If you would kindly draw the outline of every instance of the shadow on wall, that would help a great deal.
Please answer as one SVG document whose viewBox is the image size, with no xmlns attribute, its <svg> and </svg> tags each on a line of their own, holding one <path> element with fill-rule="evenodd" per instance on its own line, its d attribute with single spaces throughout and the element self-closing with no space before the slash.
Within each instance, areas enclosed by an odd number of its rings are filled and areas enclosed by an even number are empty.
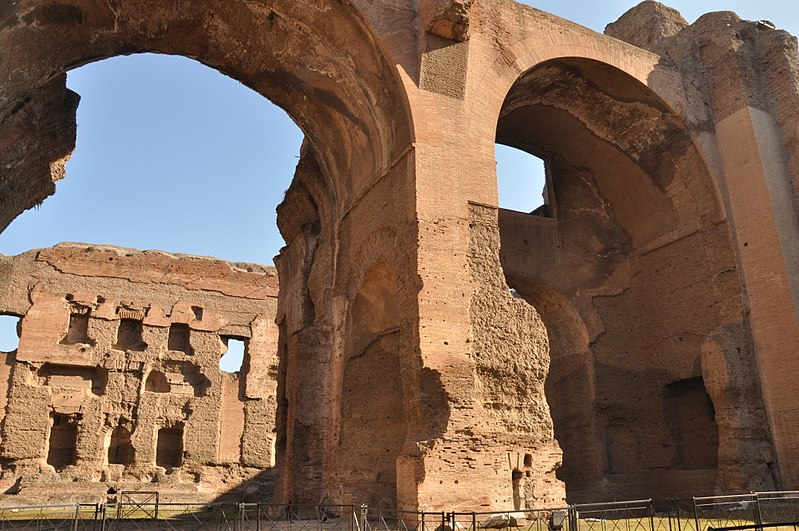
<svg viewBox="0 0 799 531">
<path fill-rule="evenodd" d="M 741 302 L 733 248 L 708 167 L 684 123 L 653 90 L 621 70 L 595 60 L 562 58 L 544 62 L 521 75 L 507 94 L 497 126 L 497 141 L 547 158 L 554 218 L 500 210 L 501 258 L 508 284 L 538 309 L 550 335 L 552 365 L 546 386 L 557 438 L 564 450 L 564 465 L 558 476 L 566 481 L 568 500 L 575 503 L 623 498 L 673 497 L 729 489 L 717 479 L 722 468 L 718 429 L 703 381 L 702 342 L 731 317 L 744 314 Z M 686 415 L 702 419 L 690 424 Z M 703 442 L 692 436 L 701 431 Z"/>
</svg>

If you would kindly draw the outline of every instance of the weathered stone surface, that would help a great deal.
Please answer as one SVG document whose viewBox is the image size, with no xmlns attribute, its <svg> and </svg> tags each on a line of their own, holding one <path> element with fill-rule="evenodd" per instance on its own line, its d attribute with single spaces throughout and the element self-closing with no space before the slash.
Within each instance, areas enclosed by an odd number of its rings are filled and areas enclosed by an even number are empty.
<svg viewBox="0 0 799 531">
<path fill-rule="evenodd" d="M 23 314 L 18 350 L 8 355 L 12 364 L 4 384 L 8 397 L 2 423 L 3 484 L 14 485 L 19 498 L 38 501 L 101 500 L 109 487 L 124 490 L 158 487 L 165 499 L 213 499 L 257 475 L 269 475 L 274 463 L 277 334 L 269 332 L 277 307 L 277 277 L 270 267 L 226 263 L 219 260 L 83 244 L 65 244 L 49 249 L 32 251 L 16 257 L 0 257 L 7 270 L 0 312 Z M 220 370 L 219 360 L 231 335 L 248 342 L 241 371 L 231 375 Z M 271 496 L 268 482 L 250 497 Z M 73 480 L 96 482 L 75 490 Z"/>
<path fill-rule="evenodd" d="M 678 11 L 662 4 L 651 0 L 646 0 L 627 12 L 617 21 L 608 25 L 605 29 L 605 34 L 619 39 L 644 49 L 659 52 L 663 49 L 659 47 L 664 40 L 675 35 L 689 25 Z"/>
<path fill-rule="evenodd" d="M 422 16 L 426 16 L 429 21 L 426 26 L 428 32 L 451 41 L 462 42 L 468 38 L 470 21 L 470 13 L 474 0 L 426 0 L 421 7 Z"/>
<path fill-rule="evenodd" d="M 252 494 L 268 486 L 275 464 L 275 501 L 357 503 L 413 510 L 526 508 L 571 501 L 677 496 L 768 488 L 799 488 L 799 402 L 794 393 L 799 367 L 789 354 L 799 345 L 799 166 L 799 57 L 795 38 L 764 23 L 747 22 L 728 12 L 708 14 L 691 25 L 660 3 L 644 2 L 600 34 L 513 1 L 421 0 L 276 0 L 267 6 L 242 0 L 117 2 L 20 0 L 0 6 L 0 162 L 0 225 L 49 194 L 74 143 L 74 96 L 63 89 L 63 72 L 92 60 L 145 50 L 186 55 L 236 78 L 282 106 L 308 134 L 293 182 L 278 210 L 278 225 L 287 243 L 276 261 L 280 284 L 262 267 L 152 253 L 69 246 L 0 260 L 0 312 L 24 316 L 19 350 L 5 358 L 4 474 L 34 497 L 36 484 L 73 480 L 86 492 L 110 481 L 151 481 L 184 495 Z M 495 142 L 543 156 L 548 161 L 547 205 L 531 214 L 497 209 Z M 222 337 L 250 339 L 246 377 L 215 373 Z M 134 450 L 136 465 L 104 464 L 105 433 L 118 461 Z M 18 421 L 29 410 L 37 413 L 28 424 Z M 48 466 L 45 445 L 54 449 Z"/>
</svg>

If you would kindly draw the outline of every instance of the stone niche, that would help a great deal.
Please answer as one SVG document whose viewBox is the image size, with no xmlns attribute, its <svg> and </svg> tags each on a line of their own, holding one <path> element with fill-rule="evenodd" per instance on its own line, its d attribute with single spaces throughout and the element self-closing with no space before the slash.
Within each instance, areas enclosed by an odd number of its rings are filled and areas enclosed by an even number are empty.
<svg viewBox="0 0 799 531">
<path fill-rule="evenodd" d="M 277 336 L 274 323 L 277 285 L 274 269 L 251 265 L 233 265 L 217 260 L 116 248 L 70 244 L 1 259 L 11 272 L 11 282 L 30 287 L 22 295 L 31 302 L 21 322 L 21 337 L 3 386 L 9 401 L 2 418 L 3 484 L 13 485 L 19 501 L 99 501 L 110 487 L 117 490 L 158 489 L 165 500 L 209 500 L 229 495 L 239 499 L 269 499 L 273 486 Z M 247 362 L 233 375 L 220 370 L 220 358 L 226 350 L 224 342 L 230 336 L 247 339 Z M 202 270 L 202 282 L 191 282 L 195 270 Z M 259 418 L 259 422 L 244 423 L 246 416 Z M 9 308 L 21 301 L 5 300 Z"/>
</svg>

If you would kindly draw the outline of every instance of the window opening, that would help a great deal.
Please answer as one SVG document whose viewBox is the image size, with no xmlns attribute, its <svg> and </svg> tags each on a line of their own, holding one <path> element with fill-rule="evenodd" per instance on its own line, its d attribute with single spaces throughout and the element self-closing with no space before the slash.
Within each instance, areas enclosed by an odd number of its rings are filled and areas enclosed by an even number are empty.
<svg viewBox="0 0 799 531">
<path fill-rule="evenodd" d="M 90 308 L 79 306 L 73 306 L 69 319 L 68 330 L 61 342 L 63 344 L 93 344 L 88 335 L 88 329 L 90 313 Z"/>
<path fill-rule="evenodd" d="M 142 339 L 142 324 L 141 320 L 124 318 L 120 320 L 117 336 L 117 340 L 113 348 L 119 350 L 144 351 L 147 346 Z"/>
<path fill-rule="evenodd" d="M 180 323 L 172 323 L 169 328 L 168 341 L 168 350 L 183 352 L 187 354 L 193 354 L 193 350 L 190 344 L 190 330 L 188 324 Z"/>
<path fill-rule="evenodd" d="M 227 351 L 220 357 L 220 370 L 227 373 L 236 373 L 240 372 L 243 366 L 246 348 L 246 340 L 242 338 L 226 337 L 222 337 L 222 341 L 227 346 Z"/>
<path fill-rule="evenodd" d="M 181 466 L 182 462 L 183 444 L 183 429 L 177 428 L 163 428 L 159 429 L 157 437 L 156 465 L 166 468 L 172 468 Z"/>
<path fill-rule="evenodd" d="M 131 443 L 131 434 L 128 429 L 120 425 L 113 429 L 110 435 L 110 440 L 108 450 L 108 463 L 113 464 L 130 465 L 134 463 L 135 457 L 134 449 Z"/>
<path fill-rule="evenodd" d="M 0 352 L 12 352 L 18 349 L 19 339 L 18 329 L 20 324 L 21 318 L 16 316 L 8 315 L 0 315 Z"/>
<path fill-rule="evenodd" d="M 47 459 L 47 463 L 54 467 L 57 471 L 69 466 L 75 464 L 76 455 L 77 429 L 77 418 L 73 416 L 63 414 L 53 413 L 51 416 L 51 424 Z"/>
<path fill-rule="evenodd" d="M 550 205 L 550 194 L 546 164 L 544 160 L 527 152 L 511 147 L 500 144 L 495 144 L 495 151 L 497 170 L 499 201 L 499 208 L 543 216 L 552 216 Z"/>
</svg>

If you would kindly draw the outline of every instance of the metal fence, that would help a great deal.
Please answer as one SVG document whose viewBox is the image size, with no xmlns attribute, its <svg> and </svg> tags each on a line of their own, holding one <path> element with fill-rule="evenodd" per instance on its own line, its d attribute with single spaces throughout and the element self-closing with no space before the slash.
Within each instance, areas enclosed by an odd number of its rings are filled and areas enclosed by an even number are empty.
<svg viewBox="0 0 799 531">
<path fill-rule="evenodd" d="M 694 531 L 748 529 L 759 531 L 799 531 L 799 491 L 725 496 L 696 497 L 691 499 L 645 500 L 574 505 L 556 508 L 495 512 L 405 512 L 373 510 L 366 506 L 338 505 L 302 506 L 259 503 L 223 503 L 201 504 L 159 502 L 158 495 L 120 496 L 119 503 L 36 506 L 0 508 L 0 531 L 17 529 L 43 531 L 371 531 L 483 531 L 512 528 L 522 531 Z"/>
</svg>

